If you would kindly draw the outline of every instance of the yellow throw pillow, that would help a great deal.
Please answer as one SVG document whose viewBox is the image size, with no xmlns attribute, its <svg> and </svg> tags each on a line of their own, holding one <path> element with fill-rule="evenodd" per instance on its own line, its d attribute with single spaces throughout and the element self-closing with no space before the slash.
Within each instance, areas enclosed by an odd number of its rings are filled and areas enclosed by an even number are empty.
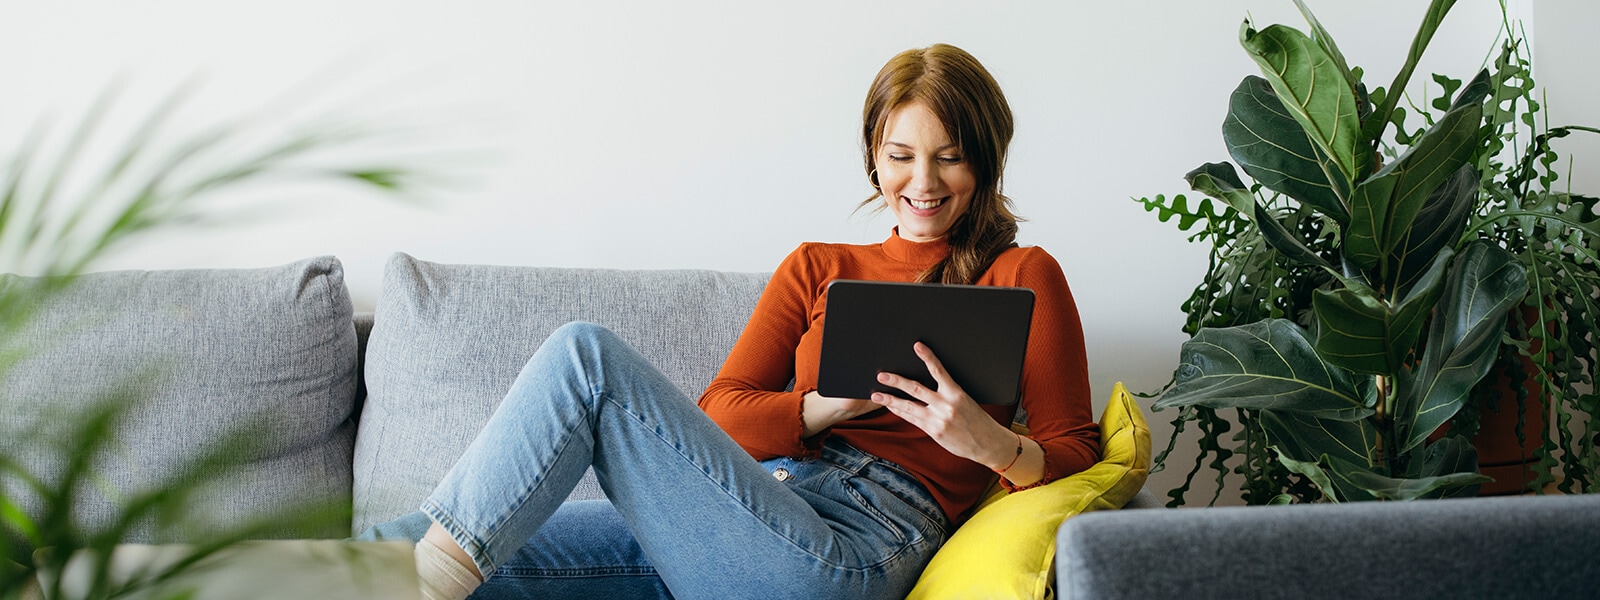
<svg viewBox="0 0 1600 600">
<path fill-rule="evenodd" d="M 1064 519 L 1082 512 L 1123 507 L 1142 487 L 1147 477 L 1151 455 L 1150 434 L 1140 408 L 1119 381 L 1100 420 L 1103 460 L 1084 471 L 1042 486 L 1010 494 L 996 484 L 970 519 L 961 526 L 925 569 L 908 599 L 1006 599 L 1045 598 L 1051 575 L 1057 530 Z"/>
</svg>

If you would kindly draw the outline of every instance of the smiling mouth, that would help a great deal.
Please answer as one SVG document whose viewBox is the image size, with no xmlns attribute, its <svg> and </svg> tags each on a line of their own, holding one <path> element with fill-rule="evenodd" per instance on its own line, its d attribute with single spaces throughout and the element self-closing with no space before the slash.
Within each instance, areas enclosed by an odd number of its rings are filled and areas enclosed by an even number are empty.
<svg viewBox="0 0 1600 600">
<path fill-rule="evenodd" d="M 929 200 L 918 200 L 909 198 L 905 198 L 908 204 L 919 210 L 930 210 L 939 207 L 944 203 L 945 198 L 940 198 Z"/>
</svg>

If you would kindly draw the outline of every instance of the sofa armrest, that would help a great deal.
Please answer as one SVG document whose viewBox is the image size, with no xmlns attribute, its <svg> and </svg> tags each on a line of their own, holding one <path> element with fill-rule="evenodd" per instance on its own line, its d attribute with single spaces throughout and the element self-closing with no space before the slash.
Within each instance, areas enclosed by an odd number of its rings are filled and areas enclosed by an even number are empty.
<svg viewBox="0 0 1600 600">
<path fill-rule="evenodd" d="M 1124 509 L 1148 509 L 1161 508 L 1164 506 L 1158 497 L 1146 487 L 1141 489 L 1131 500 L 1122 507 Z"/>
<path fill-rule="evenodd" d="M 1058 532 L 1057 579 L 1060 598 L 1241 598 L 1274 597 L 1365 598 L 1392 597 L 1438 598 L 1583 597 L 1600 588 L 1600 561 L 1594 560 L 1594 549 L 1600 548 L 1600 495 L 1544 496 L 1314 505 L 1093 512 L 1066 521 Z"/>
</svg>

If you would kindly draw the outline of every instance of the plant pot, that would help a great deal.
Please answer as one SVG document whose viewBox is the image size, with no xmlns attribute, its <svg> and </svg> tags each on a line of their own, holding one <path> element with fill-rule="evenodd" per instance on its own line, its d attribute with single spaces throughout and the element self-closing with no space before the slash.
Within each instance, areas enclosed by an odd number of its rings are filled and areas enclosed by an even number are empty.
<svg viewBox="0 0 1600 600">
<path fill-rule="evenodd" d="M 1496 480 L 1482 485 L 1479 496 L 1512 495 L 1524 493 L 1535 476 L 1534 467 L 1538 462 L 1533 453 L 1543 444 L 1543 434 L 1548 425 L 1542 392 L 1537 381 L 1531 375 L 1522 382 L 1527 395 L 1522 411 L 1518 410 L 1517 394 L 1503 368 L 1497 366 L 1486 378 L 1487 384 L 1478 389 L 1485 391 L 1478 400 L 1480 417 L 1478 434 L 1472 440 L 1477 451 L 1480 472 Z M 1518 356 L 1527 374 L 1534 368 L 1528 358 Z"/>
<path fill-rule="evenodd" d="M 1503 347 L 1519 365 L 1523 375 L 1522 390 L 1526 395 L 1520 410 L 1512 379 L 1507 373 L 1504 360 L 1498 361 L 1475 390 L 1472 399 L 1479 413 L 1479 428 L 1472 440 L 1478 456 L 1479 472 L 1495 480 L 1481 485 L 1479 496 L 1515 495 L 1529 492 L 1538 460 L 1533 454 L 1544 442 L 1544 434 L 1548 428 L 1548 411 L 1541 386 L 1532 374 L 1536 370 L 1532 361 L 1507 347 Z M 1524 306 L 1515 310 L 1507 325 L 1508 331 L 1526 340 L 1526 324 L 1536 321 L 1537 311 Z M 1538 338 L 1530 341 L 1530 353 L 1537 354 L 1541 347 Z M 1442 436 L 1448 429 L 1448 424 L 1437 433 Z"/>
</svg>

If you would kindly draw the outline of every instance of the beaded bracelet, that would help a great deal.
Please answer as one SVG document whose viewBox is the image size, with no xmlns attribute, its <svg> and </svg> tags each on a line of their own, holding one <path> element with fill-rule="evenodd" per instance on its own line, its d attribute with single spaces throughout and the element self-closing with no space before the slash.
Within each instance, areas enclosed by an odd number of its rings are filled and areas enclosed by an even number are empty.
<svg viewBox="0 0 1600 600">
<path fill-rule="evenodd" d="M 995 473 L 1003 475 L 1006 471 L 1013 467 L 1022 454 L 1023 452 L 1023 443 L 1021 435 L 1013 432 L 1017 437 L 1017 443 L 1016 454 L 1011 462 L 1003 468 L 999 469 L 992 469 Z"/>
</svg>

